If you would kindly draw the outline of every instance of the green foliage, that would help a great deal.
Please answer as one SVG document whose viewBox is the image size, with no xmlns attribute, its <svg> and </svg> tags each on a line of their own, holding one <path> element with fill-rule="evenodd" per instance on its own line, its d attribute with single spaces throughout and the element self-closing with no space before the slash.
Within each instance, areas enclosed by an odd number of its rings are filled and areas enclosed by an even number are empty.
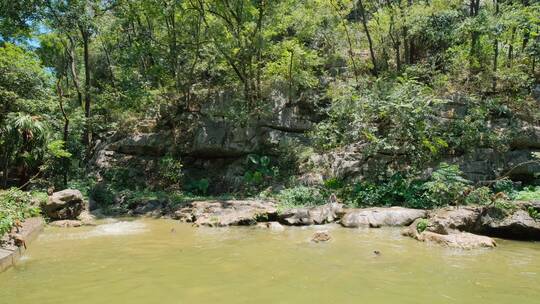
<svg viewBox="0 0 540 304">
<path fill-rule="evenodd" d="M 432 173 L 430 180 L 423 185 L 423 188 L 429 201 L 435 206 L 452 205 L 460 205 L 463 201 L 464 193 L 470 183 L 471 182 L 462 177 L 462 173 L 457 165 L 449 165 L 445 163 L 441 163 L 438 169 Z"/>
<path fill-rule="evenodd" d="M 248 168 L 245 172 L 244 177 L 245 182 L 253 186 L 259 186 L 263 184 L 277 175 L 277 167 L 270 167 L 271 161 L 268 156 L 260 156 L 255 154 L 251 154 L 247 156 L 248 162 Z"/>
<path fill-rule="evenodd" d="M 206 178 L 203 178 L 199 179 L 189 180 L 185 186 L 185 190 L 189 192 L 201 195 L 207 195 L 210 184 L 210 181 Z"/>
<path fill-rule="evenodd" d="M 65 145 L 64 141 L 60 140 L 52 140 L 47 146 L 48 151 L 52 157 L 57 158 L 68 158 L 72 156 L 72 154 L 64 149 L 64 145 Z"/>
<path fill-rule="evenodd" d="M 183 167 L 181 160 L 176 159 L 170 155 L 168 155 L 161 158 L 159 162 L 159 167 L 158 171 L 161 178 L 171 184 L 178 184 L 182 181 L 183 175 L 182 169 Z"/>
<path fill-rule="evenodd" d="M 465 197 L 465 204 L 470 205 L 489 205 L 492 201 L 492 196 L 493 194 L 490 188 L 483 186 L 485 187 L 480 187 L 473 190 Z"/>
<path fill-rule="evenodd" d="M 516 205 L 510 201 L 503 198 L 499 198 L 494 200 L 493 204 L 494 208 L 495 208 L 500 211 L 502 215 L 507 215 L 511 214 L 519 208 Z"/>
<path fill-rule="evenodd" d="M 420 233 L 424 232 L 428 227 L 429 225 L 429 220 L 427 219 L 421 219 L 417 222 L 416 226 L 417 232 Z"/>
<path fill-rule="evenodd" d="M 517 192 L 514 197 L 515 200 L 531 201 L 536 200 L 540 200 L 540 186 L 532 187 L 527 187 L 526 188 L 522 190 Z"/>
<path fill-rule="evenodd" d="M 0 237 L 4 234 L 10 231 L 15 221 L 24 221 L 25 218 L 36 216 L 40 214 L 39 204 L 40 202 L 37 198 L 43 199 L 41 195 L 34 194 L 34 195 L 28 192 L 24 192 L 16 188 L 12 188 L 7 190 L 0 190 Z"/>
<path fill-rule="evenodd" d="M 424 198 L 420 182 L 413 179 L 407 178 L 400 174 L 395 174 L 387 180 L 376 182 L 363 181 L 345 187 L 343 194 L 346 202 L 350 205 L 355 207 L 378 206 L 390 206 L 403 205 L 414 208 L 421 208 L 428 207 Z"/>
<path fill-rule="evenodd" d="M 356 142 L 367 143 L 366 156 L 380 154 L 391 155 L 403 162 L 418 165 L 435 158 L 448 146 L 443 127 L 438 120 L 434 119 L 435 106 L 444 102 L 435 97 L 429 88 L 413 80 L 403 79 L 396 83 L 381 81 L 373 90 L 363 91 L 359 93 L 352 87 L 345 85 L 337 85 L 330 89 L 329 93 L 333 100 L 331 107 L 327 111 L 328 119 L 318 125 L 313 135 L 316 142 L 321 148 L 328 149 Z"/>
<path fill-rule="evenodd" d="M 279 192 L 276 197 L 279 203 L 279 209 L 282 210 L 298 207 L 313 206 L 321 205 L 326 203 L 326 199 L 323 195 L 321 190 L 317 188 L 312 187 L 300 186 L 285 189 Z"/>
<path fill-rule="evenodd" d="M 340 180 L 336 178 L 329 178 L 324 181 L 324 187 L 329 190 L 337 190 L 343 188 L 343 181 Z"/>
<path fill-rule="evenodd" d="M 536 220 L 540 220 L 540 212 L 533 207 L 529 206 L 527 210 L 529 214 L 532 218 Z"/>
<path fill-rule="evenodd" d="M 510 197 L 512 197 L 513 196 L 515 191 L 514 184 L 510 179 L 505 177 L 506 178 L 499 179 L 494 182 L 492 186 L 493 190 L 493 192 L 497 193 L 501 192 L 504 193 Z"/>
</svg>

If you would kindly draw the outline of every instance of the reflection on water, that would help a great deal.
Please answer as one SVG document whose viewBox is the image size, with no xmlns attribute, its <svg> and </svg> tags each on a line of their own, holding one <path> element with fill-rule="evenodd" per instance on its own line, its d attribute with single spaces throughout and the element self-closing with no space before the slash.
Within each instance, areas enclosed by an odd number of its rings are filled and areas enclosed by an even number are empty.
<svg viewBox="0 0 540 304">
<path fill-rule="evenodd" d="M 437 247 L 401 237 L 398 229 L 342 229 L 335 225 L 320 227 L 291 227 L 279 232 L 246 227 L 216 228 L 194 228 L 189 225 L 167 220 L 138 220 L 107 223 L 99 226 L 67 229 L 49 228 L 33 243 L 26 256 L 16 267 L 0 274 L 0 303 L 151 303 L 418 303 L 537 303 L 540 296 L 540 244 L 499 240 L 499 246 L 493 250 L 488 249 L 465 251 Z M 328 230 L 333 238 L 328 244 L 316 244 L 309 242 L 310 236 L 318 229 Z M 380 251 L 381 255 L 374 255 L 373 250 Z"/>
</svg>

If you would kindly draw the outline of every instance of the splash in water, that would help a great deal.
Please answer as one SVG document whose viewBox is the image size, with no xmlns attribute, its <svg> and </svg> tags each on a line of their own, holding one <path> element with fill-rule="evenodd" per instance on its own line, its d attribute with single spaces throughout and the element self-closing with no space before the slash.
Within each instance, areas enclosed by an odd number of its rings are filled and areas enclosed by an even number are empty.
<svg viewBox="0 0 540 304">
<path fill-rule="evenodd" d="M 75 230 L 65 233 L 65 232 L 42 235 L 42 238 L 49 240 L 83 239 L 95 237 L 112 236 L 121 236 L 139 234 L 147 231 L 147 227 L 144 223 L 137 221 L 118 221 L 120 222 L 109 223 L 97 226 L 90 230 L 81 231 Z"/>
</svg>

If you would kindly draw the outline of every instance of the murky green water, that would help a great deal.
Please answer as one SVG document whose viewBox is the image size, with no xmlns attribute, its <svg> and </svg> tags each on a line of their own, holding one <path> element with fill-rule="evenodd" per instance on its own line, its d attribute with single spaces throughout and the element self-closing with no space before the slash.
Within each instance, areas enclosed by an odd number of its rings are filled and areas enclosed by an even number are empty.
<svg viewBox="0 0 540 304">
<path fill-rule="evenodd" d="M 292 228 L 279 232 L 243 227 L 217 229 L 198 228 L 168 220 L 138 220 L 133 222 L 121 222 L 94 227 L 66 229 L 48 228 L 32 246 L 18 266 L 0 274 L 0 303 L 79 303 L 131 303 L 416 303 L 510 303 L 515 304 L 540 303 L 540 243 L 499 241 L 499 248 L 492 250 L 460 251 L 431 246 L 400 236 L 398 229 L 378 229 L 362 230 L 327 227 L 334 238 L 329 244 L 312 244 L 308 239 L 318 227 Z M 382 254 L 376 257 L 372 250 L 379 250 Z"/>
</svg>

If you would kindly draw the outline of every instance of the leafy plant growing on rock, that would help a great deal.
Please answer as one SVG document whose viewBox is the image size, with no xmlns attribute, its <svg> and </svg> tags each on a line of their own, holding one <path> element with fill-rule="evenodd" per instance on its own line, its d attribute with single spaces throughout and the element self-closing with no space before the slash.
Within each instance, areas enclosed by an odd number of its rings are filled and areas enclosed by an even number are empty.
<svg viewBox="0 0 540 304">
<path fill-rule="evenodd" d="M 429 221 L 426 219 L 421 219 L 417 222 L 416 226 L 416 230 L 417 228 L 418 233 L 422 233 L 423 232 L 427 229 L 429 225 Z"/>
</svg>

